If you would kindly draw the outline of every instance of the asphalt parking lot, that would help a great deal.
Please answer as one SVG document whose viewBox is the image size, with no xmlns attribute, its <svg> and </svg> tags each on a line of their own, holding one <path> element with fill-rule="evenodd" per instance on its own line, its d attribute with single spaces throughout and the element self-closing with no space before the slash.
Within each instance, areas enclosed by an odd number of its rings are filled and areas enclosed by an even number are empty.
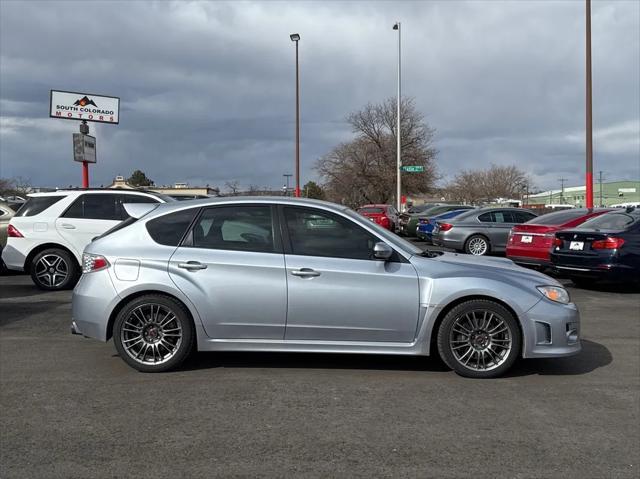
<svg viewBox="0 0 640 479">
<path fill-rule="evenodd" d="M 603 290 L 569 289 L 582 314 L 583 353 L 573 358 L 521 361 L 507 377 L 495 380 L 471 380 L 458 377 L 434 359 L 378 356 L 279 354 L 197 354 L 181 371 L 152 375 L 135 372 L 117 357 L 114 346 L 69 334 L 70 292 L 45 293 L 37 290 L 26 276 L 0 276 L 1 477 L 228 477 L 263 476 L 352 477 L 511 477 L 637 478 L 640 463 L 640 294 L 609 287 Z"/>
</svg>

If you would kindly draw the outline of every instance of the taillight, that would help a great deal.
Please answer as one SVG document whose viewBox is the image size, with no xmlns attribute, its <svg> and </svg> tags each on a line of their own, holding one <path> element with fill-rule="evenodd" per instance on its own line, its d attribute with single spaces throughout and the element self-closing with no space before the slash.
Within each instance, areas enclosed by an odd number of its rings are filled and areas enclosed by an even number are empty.
<svg viewBox="0 0 640 479">
<path fill-rule="evenodd" d="M 563 241 L 561 238 L 556 237 L 553 242 L 553 246 L 558 247 L 562 247 L 564 242 Z"/>
<path fill-rule="evenodd" d="M 8 237 L 15 238 L 22 238 L 24 237 L 20 231 L 16 228 L 13 225 L 9 224 L 7 229 L 7 233 Z"/>
<path fill-rule="evenodd" d="M 109 267 L 110 265 L 106 258 L 100 255 L 96 255 L 85 253 L 83 253 L 82 270 L 83 273 L 88 273 L 98 271 Z"/>
<path fill-rule="evenodd" d="M 439 227 L 440 231 L 446 231 L 450 230 L 453 226 L 452 224 L 446 223 L 441 223 Z"/>
<path fill-rule="evenodd" d="M 604 240 L 599 240 L 592 242 L 591 247 L 593 249 L 616 249 L 621 247 L 625 242 L 622 238 L 609 237 Z"/>
</svg>

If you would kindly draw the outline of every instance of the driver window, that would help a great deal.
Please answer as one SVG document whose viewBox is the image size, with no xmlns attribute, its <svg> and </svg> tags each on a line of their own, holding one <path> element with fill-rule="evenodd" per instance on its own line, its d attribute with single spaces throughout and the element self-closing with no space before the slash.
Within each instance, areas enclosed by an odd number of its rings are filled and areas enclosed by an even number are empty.
<svg viewBox="0 0 640 479">
<path fill-rule="evenodd" d="M 296 255 L 331 257 L 367 260 L 371 260 L 373 247 L 378 240 L 371 234 L 350 220 L 321 210 L 295 207 L 284 207 L 284 214 L 291 244 L 292 253 Z"/>
</svg>

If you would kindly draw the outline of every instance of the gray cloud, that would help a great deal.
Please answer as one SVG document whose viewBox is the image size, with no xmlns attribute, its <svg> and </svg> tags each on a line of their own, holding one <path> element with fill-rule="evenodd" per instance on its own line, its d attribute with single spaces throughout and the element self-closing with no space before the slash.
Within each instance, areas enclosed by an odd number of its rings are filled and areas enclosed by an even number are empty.
<svg viewBox="0 0 640 479">
<path fill-rule="evenodd" d="M 403 21 L 403 93 L 412 97 L 436 132 L 439 170 L 448 178 L 463 168 L 486 167 L 489 163 L 516 164 L 530 172 L 539 188 L 556 187 L 559 175 L 576 185 L 582 180 L 584 157 L 584 5 L 582 1 L 356 2 L 288 2 L 0 2 L 0 176 L 29 176 L 37 185 L 60 186 L 80 183 L 79 166 L 71 161 L 71 133 L 78 129 L 74 123 L 48 119 L 48 91 L 52 88 L 116 95 L 122 97 L 121 125 L 90 125 L 98 140 L 99 163 L 91 170 L 93 184 L 109 183 L 113 176 L 141 168 L 158 183 L 184 182 L 219 185 L 234 178 L 245 184 L 280 186 L 283 173 L 293 170 L 294 132 L 294 49 L 287 35 L 295 31 L 300 33 L 303 180 L 315 179 L 314 160 L 351 135 L 343 119 L 352 109 L 395 95 L 396 35 L 390 28 L 397 19 Z M 633 1 L 596 1 L 593 10 L 595 169 L 606 170 L 608 178 L 637 179 L 640 175 L 640 3 Z"/>
</svg>

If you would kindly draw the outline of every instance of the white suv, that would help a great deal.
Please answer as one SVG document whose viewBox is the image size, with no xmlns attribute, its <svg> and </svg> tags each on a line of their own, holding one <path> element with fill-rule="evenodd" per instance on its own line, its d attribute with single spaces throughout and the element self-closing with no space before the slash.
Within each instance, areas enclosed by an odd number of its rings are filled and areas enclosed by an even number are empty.
<svg viewBox="0 0 640 479">
<path fill-rule="evenodd" d="M 81 270 L 81 259 L 84 248 L 96 237 L 129 218 L 122 205 L 126 203 L 162 203 L 176 200 L 154 192 L 134 190 L 96 189 L 83 189 L 31 194 L 28 199 L 11 220 L 8 229 L 8 237 L 6 246 L 2 251 L 2 257 L 8 269 L 29 272 L 36 286 L 48 290 L 72 289 L 79 278 Z"/>
</svg>

